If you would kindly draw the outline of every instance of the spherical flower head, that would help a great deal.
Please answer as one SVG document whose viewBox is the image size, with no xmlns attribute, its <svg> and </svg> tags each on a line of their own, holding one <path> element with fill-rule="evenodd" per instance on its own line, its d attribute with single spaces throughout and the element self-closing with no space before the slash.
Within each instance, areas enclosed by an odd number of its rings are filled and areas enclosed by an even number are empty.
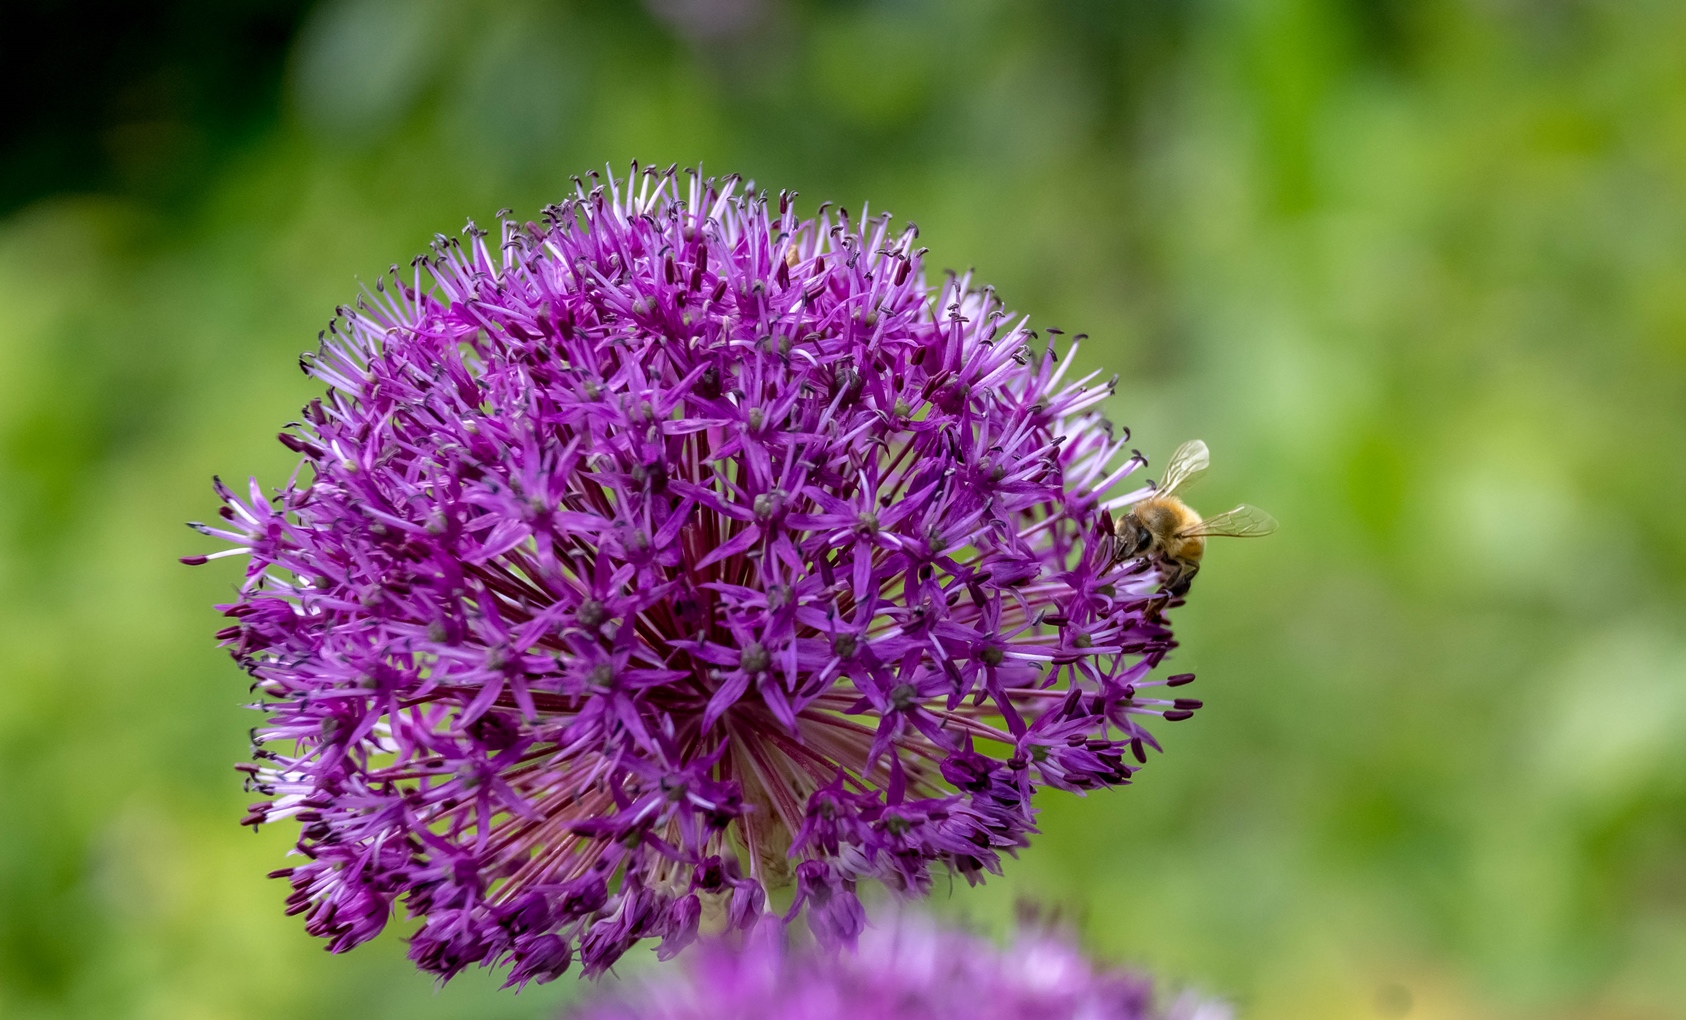
<svg viewBox="0 0 1686 1020">
<path fill-rule="evenodd" d="M 827 943 L 848 943 L 864 926 L 856 883 L 872 878 L 910 896 L 929 888 L 935 865 L 975 881 L 1033 833 L 1032 795 L 1043 785 L 1079 791 L 1124 784 L 1154 743 L 1145 721 L 1186 718 L 1200 703 L 1149 695 L 1192 676 L 1149 677 L 1173 644 L 1156 578 L 1142 562 L 1115 562 L 1105 516 L 1152 490 L 1119 491 L 1141 462 L 1096 411 L 1110 387 L 1064 381 L 1069 364 L 963 277 L 927 284 L 913 228 L 823 210 L 809 221 L 737 183 L 636 171 L 546 210 L 543 224 L 504 222 L 495 240 L 472 227 L 343 309 L 304 370 L 328 389 L 280 439 L 303 457 L 294 478 L 273 494 L 221 491 L 225 524 L 205 529 L 251 557 L 224 639 L 262 693 L 250 824 L 295 817 L 301 825 L 289 907 L 337 952 L 375 936 L 400 900 L 419 921 L 410 950 L 420 967 L 447 977 L 472 963 L 510 966 L 513 983 L 555 977 L 577 956 L 595 974 L 644 937 L 670 955 L 699 933 L 746 928 L 782 896 Z"/>
<path fill-rule="evenodd" d="M 988 1020 L 1229 1020 L 1230 1012 L 1222 1005 L 1185 996 L 1162 1008 L 1155 1006 L 1152 983 L 1141 975 L 1094 967 L 1068 938 L 1051 929 L 1022 929 L 1005 951 L 982 938 L 941 927 L 918 915 L 903 915 L 862 935 L 854 952 L 820 952 L 812 945 L 794 946 L 775 929 L 763 926 L 736 948 L 713 941 L 689 956 L 682 967 L 583 1006 L 570 1020 Z"/>
</svg>

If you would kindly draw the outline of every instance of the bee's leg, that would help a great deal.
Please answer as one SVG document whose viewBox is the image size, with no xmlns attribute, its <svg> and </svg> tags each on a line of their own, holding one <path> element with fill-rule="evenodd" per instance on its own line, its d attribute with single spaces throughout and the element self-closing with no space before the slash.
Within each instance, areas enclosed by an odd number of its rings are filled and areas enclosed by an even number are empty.
<svg viewBox="0 0 1686 1020">
<path fill-rule="evenodd" d="M 1137 523 L 1132 514 L 1120 520 L 1113 530 L 1114 542 L 1114 562 L 1118 563 L 1147 556 L 1152 545 L 1152 534 Z"/>
<path fill-rule="evenodd" d="M 1179 597 L 1186 596 L 1194 578 L 1200 568 L 1197 563 L 1180 562 L 1170 566 L 1162 589 L 1172 595 Z"/>
</svg>

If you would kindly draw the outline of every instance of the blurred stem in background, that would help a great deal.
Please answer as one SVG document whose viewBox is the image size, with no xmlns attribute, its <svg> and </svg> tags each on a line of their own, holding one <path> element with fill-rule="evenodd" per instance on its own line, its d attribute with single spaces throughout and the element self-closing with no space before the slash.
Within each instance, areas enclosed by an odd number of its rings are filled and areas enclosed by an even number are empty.
<svg viewBox="0 0 1686 1020">
<path fill-rule="evenodd" d="M 108 7 L 36 1 L 0 9 L 0 73 L 8 85 L 0 157 L 0 668 L 9 696 L 0 708 L 0 1013 L 30 1016 L 544 1016 L 570 986 L 512 998 L 469 976 L 436 997 L 396 945 L 328 959 L 281 912 L 283 834 L 244 836 L 235 762 L 245 755 L 244 679 L 212 645 L 209 602 L 233 588 L 237 569 L 183 571 L 184 521 L 209 512 L 209 475 L 282 477 L 292 460 L 271 437 L 313 393 L 293 361 L 361 280 L 503 205 L 531 216 L 576 173 L 629 160 L 695 163 L 856 208 L 863 200 L 917 220 L 938 264 L 972 265 L 1034 323 L 1090 333 L 1079 360 L 1122 373 L 1115 414 L 1156 462 L 1191 435 L 1211 443 L 1215 471 L 1192 497 L 1203 509 L 1256 501 L 1285 523 L 1273 540 L 1214 549 L 1178 631 L 1208 706 L 1161 768 L 1128 791 L 1046 804 L 1045 837 L 997 883 L 954 893 L 947 909 L 1001 922 L 1019 894 L 1068 903 L 1097 951 L 1224 993 L 1249 1016 L 1679 1016 L 1686 997 L 1686 523 L 1686 36 L 1686 11 L 1667 3 L 1053 2 L 778 3 L 774 0 L 261 2 Z"/>
</svg>

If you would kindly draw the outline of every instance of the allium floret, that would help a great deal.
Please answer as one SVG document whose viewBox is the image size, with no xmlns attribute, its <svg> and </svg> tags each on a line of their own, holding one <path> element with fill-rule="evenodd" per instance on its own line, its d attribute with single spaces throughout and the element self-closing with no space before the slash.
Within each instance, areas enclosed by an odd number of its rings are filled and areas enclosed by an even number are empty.
<svg viewBox="0 0 1686 1020">
<path fill-rule="evenodd" d="M 1038 787 L 1081 791 L 1124 784 L 1156 743 L 1143 722 L 1188 717 L 1199 701 L 1148 696 L 1192 676 L 1149 677 L 1173 645 L 1156 577 L 1143 562 L 1116 563 L 1099 522 L 1152 490 L 1121 485 L 1143 462 L 1097 411 L 1111 387 L 1064 380 L 1070 364 L 963 275 L 927 284 L 914 228 L 822 208 L 812 220 L 738 182 L 635 170 L 627 181 L 586 182 L 536 224 L 504 219 L 496 239 L 471 226 L 344 308 L 303 370 L 328 388 L 280 438 L 303 459 L 279 492 L 219 490 L 225 523 L 206 530 L 251 557 L 224 639 L 264 697 L 249 785 L 264 795 L 246 821 L 301 823 L 289 908 L 337 952 L 376 936 L 400 899 L 416 919 L 412 959 L 446 978 L 470 964 L 509 964 L 513 983 L 554 978 L 577 956 L 595 974 L 647 937 L 669 956 L 700 933 L 750 927 L 778 893 L 827 942 L 848 943 L 864 926 L 856 883 L 875 879 L 908 896 L 927 891 L 935 864 L 974 882 L 1029 839 Z"/>
<path fill-rule="evenodd" d="M 737 948 L 715 940 L 689 956 L 681 967 L 609 994 L 572 1013 L 570 1020 L 1112 1020 L 1231 1020 L 1227 1006 L 1185 994 L 1163 1005 L 1156 1004 L 1152 981 L 1127 971 L 1097 968 L 1057 929 L 1023 927 L 1005 950 L 979 937 L 943 928 L 925 917 L 903 915 L 863 934 L 854 952 L 825 953 L 811 945 L 794 945 L 772 926 L 760 927 Z"/>
</svg>

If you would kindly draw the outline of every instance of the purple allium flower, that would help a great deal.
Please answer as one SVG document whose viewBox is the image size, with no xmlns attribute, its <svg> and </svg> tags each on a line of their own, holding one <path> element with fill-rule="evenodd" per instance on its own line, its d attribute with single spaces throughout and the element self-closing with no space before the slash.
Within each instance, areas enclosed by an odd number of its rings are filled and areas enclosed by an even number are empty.
<svg viewBox="0 0 1686 1020">
<path fill-rule="evenodd" d="M 940 928 L 927 918 L 903 916 L 863 933 L 854 952 L 830 953 L 791 947 L 774 926 L 759 927 L 736 951 L 718 940 L 699 948 L 681 968 L 589 1004 L 572 1015 L 571 1020 L 1229 1020 L 1230 1012 L 1219 1004 L 1182 996 L 1165 1009 L 1155 1007 L 1152 982 L 1133 973 L 1095 969 L 1070 940 L 1049 929 L 1022 928 L 1006 951 L 981 938 Z"/>
<path fill-rule="evenodd" d="M 301 822 L 289 907 L 337 952 L 377 935 L 400 897 L 418 922 L 410 953 L 421 968 L 449 977 L 471 963 L 512 965 L 511 982 L 553 978 L 579 953 L 588 974 L 602 971 L 638 939 L 660 937 L 664 957 L 703 932 L 750 927 L 782 885 L 822 940 L 848 943 L 864 926 L 855 883 L 871 877 L 911 896 L 929 888 L 935 863 L 975 881 L 1033 833 L 1032 794 L 1043 785 L 1078 791 L 1124 784 L 1154 741 L 1143 721 L 1187 718 L 1200 702 L 1146 696 L 1193 677 L 1148 678 L 1173 644 L 1154 576 L 1142 563 L 1113 564 L 1102 517 L 1151 491 L 1115 492 L 1141 462 L 1095 411 L 1111 388 L 1063 382 L 1068 366 L 964 276 L 927 286 L 913 230 L 836 212 L 805 221 L 736 182 L 678 178 L 672 171 L 579 188 L 538 225 L 505 221 L 495 244 L 473 227 L 342 310 L 306 371 L 329 389 L 280 440 L 304 457 L 292 480 L 274 495 L 221 493 L 226 524 L 207 530 L 251 557 L 224 639 L 265 697 L 250 785 L 265 796 L 246 820 Z"/>
</svg>

